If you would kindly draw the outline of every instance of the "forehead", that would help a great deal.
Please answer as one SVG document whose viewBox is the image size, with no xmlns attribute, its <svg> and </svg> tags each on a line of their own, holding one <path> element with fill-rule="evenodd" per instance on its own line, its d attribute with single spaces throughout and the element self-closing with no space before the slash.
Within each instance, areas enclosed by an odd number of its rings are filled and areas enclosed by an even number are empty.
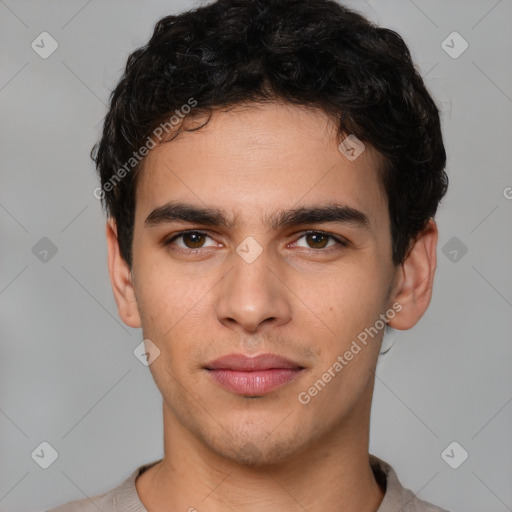
<svg viewBox="0 0 512 512">
<path fill-rule="evenodd" d="M 335 122 L 320 110 L 279 103 L 272 103 L 263 105 L 238 107 L 225 111 L 215 111 L 207 124 L 196 131 L 184 131 L 173 141 L 161 144 L 146 157 L 138 181 L 136 193 L 136 222 L 143 220 L 155 209 L 171 201 L 213 205 L 225 211 L 227 219 L 263 224 L 274 211 L 305 205 L 332 203 L 343 204 L 364 212 L 369 218 L 373 228 L 378 229 L 386 220 L 387 200 L 379 178 L 380 156 L 370 145 L 352 162 L 338 150 L 340 140 Z M 205 119 L 198 119 L 191 122 L 200 127 Z"/>
</svg>

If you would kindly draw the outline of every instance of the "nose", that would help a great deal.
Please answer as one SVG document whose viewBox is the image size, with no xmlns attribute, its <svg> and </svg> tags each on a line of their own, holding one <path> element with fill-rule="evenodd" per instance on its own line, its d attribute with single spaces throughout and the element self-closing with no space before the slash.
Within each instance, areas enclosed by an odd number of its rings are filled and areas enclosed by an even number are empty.
<svg viewBox="0 0 512 512">
<path fill-rule="evenodd" d="M 232 257 L 233 266 L 224 278 L 217 289 L 218 297 L 216 308 L 217 319 L 225 326 L 252 333 L 271 327 L 276 327 L 284 325 L 290 321 L 292 314 L 290 299 L 291 293 L 286 286 L 277 269 L 277 263 L 271 261 L 264 250 L 257 259 L 249 263 L 235 253 Z"/>
</svg>

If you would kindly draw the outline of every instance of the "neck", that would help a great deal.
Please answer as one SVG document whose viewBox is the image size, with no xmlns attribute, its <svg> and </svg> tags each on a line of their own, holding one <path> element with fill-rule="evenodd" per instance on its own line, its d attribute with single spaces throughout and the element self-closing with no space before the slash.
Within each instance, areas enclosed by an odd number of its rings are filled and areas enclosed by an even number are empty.
<svg viewBox="0 0 512 512">
<path fill-rule="evenodd" d="M 354 418 L 353 425 L 345 425 L 313 442 L 305 449 L 281 463 L 258 467 L 243 465 L 214 453 L 207 445 L 179 423 L 164 403 L 164 459 L 144 473 L 136 480 L 137 492 L 148 512 L 166 512 L 173 510 L 218 512 L 228 510 L 236 510 L 240 512 L 265 512 L 277 510 L 318 512 L 328 510 L 350 512 L 376 512 L 385 494 L 376 481 L 369 463 L 369 411 L 365 414 L 366 418 Z"/>
</svg>

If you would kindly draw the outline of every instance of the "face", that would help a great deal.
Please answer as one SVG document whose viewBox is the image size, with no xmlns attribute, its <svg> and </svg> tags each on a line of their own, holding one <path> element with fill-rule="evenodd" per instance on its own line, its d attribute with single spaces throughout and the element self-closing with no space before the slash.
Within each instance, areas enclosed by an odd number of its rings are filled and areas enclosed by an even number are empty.
<svg viewBox="0 0 512 512">
<path fill-rule="evenodd" d="M 149 366 L 169 416 L 215 453 L 243 463 L 273 463 L 299 453 L 334 432 L 356 433 L 369 414 L 375 368 L 383 332 L 380 320 L 393 305 L 395 276 L 386 196 L 378 178 L 379 156 L 369 145 L 353 162 L 339 151 L 335 125 L 320 111 L 275 103 L 215 112 L 208 124 L 196 132 L 185 132 L 173 141 L 159 146 L 147 156 L 137 186 L 131 275 L 136 311 L 123 319 L 135 328 L 141 324 L 145 335 L 161 352 Z M 250 357 L 269 353 L 287 359 L 288 365 L 277 362 L 249 377 L 247 371 L 212 363 L 220 357 L 235 354 Z M 377 324 L 379 332 L 362 344 L 361 333 Z M 197 210 L 207 210 L 208 215 L 198 216 Z"/>
</svg>

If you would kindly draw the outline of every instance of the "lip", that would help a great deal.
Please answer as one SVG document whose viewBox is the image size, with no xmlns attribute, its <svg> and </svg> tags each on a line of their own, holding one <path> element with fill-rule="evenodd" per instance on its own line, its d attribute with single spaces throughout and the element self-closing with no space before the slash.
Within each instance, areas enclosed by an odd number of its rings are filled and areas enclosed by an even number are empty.
<svg viewBox="0 0 512 512">
<path fill-rule="evenodd" d="M 274 354 L 267 353 L 254 356 L 247 356 L 243 354 L 229 354 L 216 359 L 205 366 L 207 370 L 229 370 L 245 372 L 261 371 L 275 369 L 286 369 L 303 368 L 301 365 L 289 359 Z"/>
<path fill-rule="evenodd" d="M 207 364 L 205 368 L 214 381 L 222 387 L 236 394 L 253 397 L 262 396 L 279 388 L 296 378 L 305 368 L 301 365 L 289 359 L 273 354 L 262 354 L 250 357 L 242 354 L 229 354 Z"/>
</svg>

